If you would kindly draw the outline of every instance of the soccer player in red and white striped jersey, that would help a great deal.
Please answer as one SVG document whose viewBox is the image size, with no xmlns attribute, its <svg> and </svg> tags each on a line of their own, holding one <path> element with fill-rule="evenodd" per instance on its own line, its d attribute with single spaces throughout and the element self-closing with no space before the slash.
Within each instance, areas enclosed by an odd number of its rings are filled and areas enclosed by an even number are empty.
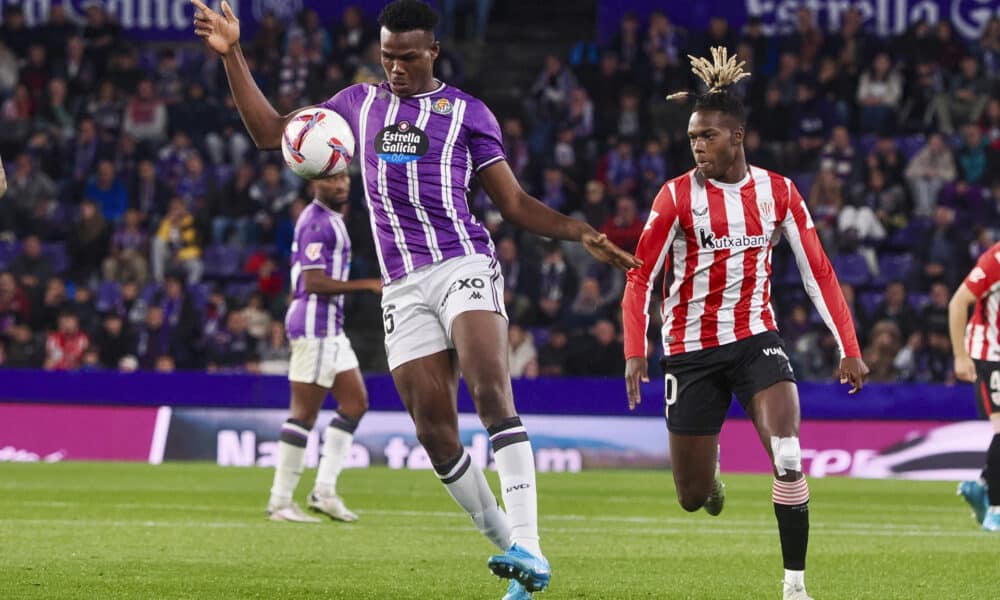
<svg viewBox="0 0 1000 600">
<path fill-rule="evenodd" d="M 979 481 L 967 481 L 959 483 L 959 492 L 973 508 L 977 520 L 986 531 L 1000 531 L 1000 243 L 996 243 L 980 256 L 976 264 L 955 293 L 949 305 L 949 326 L 955 360 L 954 368 L 957 379 L 976 383 L 976 403 L 979 414 L 990 419 L 995 433 L 987 451 L 986 464 Z M 968 310 L 974 306 L 971 318 Z"/>
<path fill-rule="evenodd" d="M 771 248 L 783 233 L 791 245 L 808 293 L 841 348 L 840 381 L 852 384 L 851 394 L 861 389 L 868 371 L 861 358 L 852 320 L 834 272 L 824 252 L 803 199 L 788 178 L 747 164 L 743 146 L 745 112 L 740 100 L 725 89 L 747 75 L 724 48 L 713 48 L 713 61 L 692 58 L 693 71 L 708 85 L 708 92 L 698 97 L 687 129 L 697 168 L 665 184 L 656 196 L 636 253 L 644 264 L 630 271 L 623 301 L 627 386 L 630 408 L 639 402 L 639 382 L 647 380 L 647 311 L 652 283 L 669 259 L 674 274 L 662 306 L 666 414 L 673 474 L 678 501 L 689 512 L 703 507 L 712 515 L 721 513 L 725 492 L 718 473 L 718 437 L 734 394 L 751 418 L 774 465 L 773 499 L 785 568 L 784 599 L 805 600 L 804 571 L 808 532 L 808 490 L 802 470 L 799 439 L 799 404 L 794 376 L 780 337 L 770 299 Z"/>
</svg>

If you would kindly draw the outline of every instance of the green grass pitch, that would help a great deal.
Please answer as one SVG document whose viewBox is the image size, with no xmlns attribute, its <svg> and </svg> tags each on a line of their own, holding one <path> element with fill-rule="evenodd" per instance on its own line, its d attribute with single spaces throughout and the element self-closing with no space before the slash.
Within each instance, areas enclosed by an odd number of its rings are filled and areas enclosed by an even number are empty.
<svg viewBox="0 0 1000 600">
<path fill-rule="evenodd" d="M 263 515 L 272 470 L 224 468 L 203 464 L 0 464 L 0 599 L 262 598 L 383 599 L 500 599 L 505 588 L 485 567 L 492 549 L 443 490 L 432 473 L 378 469 L 345 471 L 339 490 L 362 517 L 356 524 L 300 525 L 268 522 Z M 779 599 L 782 571 L 768 477 L 727 475 L 727 506 L 721 517 L 684 513 L 675 502 L 669 472 L 599 471 L 577 474 L 541 474 L 539 478 L 542 543 L 553 566 L 553 583 L 540 600 L 641 598 L 686 599 Z M 980 532 L 950 483 L 812 479 L 812 531 L 806 585 L 816 599 L 982 599 L 1000 597 L 997 563 L 1000 535 Z M 307 471 L 299 490 L 302 497 L 311 485 L 315 471 Z"/>
</svg>

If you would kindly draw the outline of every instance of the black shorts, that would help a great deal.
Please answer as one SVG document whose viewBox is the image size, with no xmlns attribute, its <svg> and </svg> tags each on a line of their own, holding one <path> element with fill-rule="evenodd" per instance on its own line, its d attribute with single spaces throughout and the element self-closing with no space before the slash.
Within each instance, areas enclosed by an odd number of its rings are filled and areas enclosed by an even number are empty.
<svg viewBox="0 0 1000 600">
<path fill-rule="evenodd" d="M 975 385 L 976 389 L 976 406 L 980 417 L 989 418 L 992 414 L 1000 412 L 1000 362 L 983 361 L 974 359 L 977 377 Z"/>
<path fill-rule="evenodd" d="M 668 430 L 672 433 L 694 435 L 712 435 L 720 432 L 734 394 L 746 412 L 755 394 L 781 381 L 796 381 L 782 340 L 776 332 L 768 331 L 736 342 L 717 347 L 664 357 L 662 363 L 665 375 L 665 412 Z"/>
</svg>

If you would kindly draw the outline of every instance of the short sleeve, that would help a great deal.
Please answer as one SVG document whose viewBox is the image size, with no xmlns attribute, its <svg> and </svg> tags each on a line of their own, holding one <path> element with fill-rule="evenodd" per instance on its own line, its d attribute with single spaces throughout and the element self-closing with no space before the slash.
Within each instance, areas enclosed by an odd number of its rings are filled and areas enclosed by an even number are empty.
<svg viewBox="0 0 1000 600">
<path fill-rule="evenodd" d="M 498 122 L 493 112 L 480 101 L 471 102 L 468 109 L 469 113 L 464 120 L 469 128 L 469 138 L 468 145 L 472 160 L 473 168 L 477 172 L 488 166 L 506 158 L 502 140 L 502 133 Z"/>
<path fill-rule="evenodd" d="M 964 280 L 964 285 L 978 298 L 982 296 L 996 284 L 1000 279 L 1000 244 L 996 244 L 980 256 L 976 265 Z"/>
<path fill-rule="evenodd" d="M 320 220 L 305 224 L 299 231 L 296 240 L 299 250 L 299 261 L 302 270 L 325 268 L 332 263 L 333 253 L 335 246 L 335 234 L 331 227 L 324 227 Z"/>
</svg>

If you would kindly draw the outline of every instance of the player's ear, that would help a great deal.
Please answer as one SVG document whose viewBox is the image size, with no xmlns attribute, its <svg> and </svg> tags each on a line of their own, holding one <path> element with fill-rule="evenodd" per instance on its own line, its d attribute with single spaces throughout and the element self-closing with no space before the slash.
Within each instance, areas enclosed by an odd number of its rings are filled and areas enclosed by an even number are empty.
<svg viewBox="0 0 1000 600">
<path fill-rule="evenodd" d="M 432 60 L 436 60 L 439 55 L 440 51 L 440 45 L 439 40 L 435 39 L 431 42 L 429 50 L 431 55 Z"/>
<path fill-rule="evenodd" d="M 733 128 L 732 139 L 734 145 L 742 145 L 743 143 L 745 132 L 745 127 L 742 125 L 740 125 L 734 129 Z"/>
</svg>

